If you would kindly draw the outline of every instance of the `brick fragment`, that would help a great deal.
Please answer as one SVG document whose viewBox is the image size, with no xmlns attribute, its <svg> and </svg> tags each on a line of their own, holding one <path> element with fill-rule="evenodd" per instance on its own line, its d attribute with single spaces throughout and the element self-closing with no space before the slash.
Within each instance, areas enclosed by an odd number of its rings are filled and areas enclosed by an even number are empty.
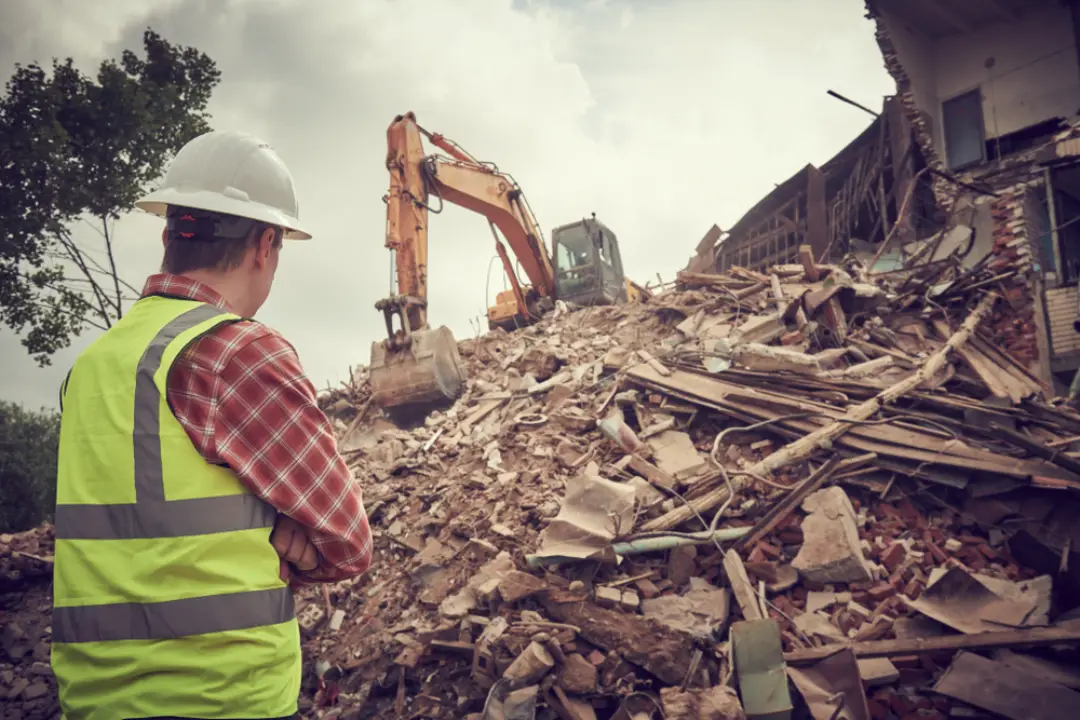
<svg viewBox="0 0 1080 720">
<path fill-rule="evenodd" d="M 903 544 L 894 541 L 881 555 L 880 561 L 890 573 L 895 572 L 906 557 L 906 550 Z"/>
<path fill-rule="evenodd" d="M 880 602 L 898 593 L 896 589 L 892 584 L 884 583 L 875 586 L 868 591 L 869 597 L 875 602 Z"/>
<path fill-rule="evenodd" d="M 927 548 L 935 561 L 943 564 L 949 561 L 949 556 L 935 543 L 928 541 L 927 544 Z"/>
<path fill-rule="evenodd" d="M 912 600 L 917 600 L 925 588 L 922 583 L 916 578 L 912 578 L 904 587 L 903 594 Z"/>
<path fill-rule="evenodd" d="M 646 578 L 642 578 L 635 581 L 635 585 L 643 598 L 650 599 L 660 596 L 660 591 L 652 580 Z"/>
</svg>

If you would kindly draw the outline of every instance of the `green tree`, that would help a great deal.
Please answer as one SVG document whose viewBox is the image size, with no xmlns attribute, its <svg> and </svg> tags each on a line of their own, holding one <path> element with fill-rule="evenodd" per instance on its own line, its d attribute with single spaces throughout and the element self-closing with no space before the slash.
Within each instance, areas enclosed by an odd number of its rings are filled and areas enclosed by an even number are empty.
<svg viewBox="0 0 1080 720">
<path fill-rule="evenodd" d="M 53 515 L 56 495 L 57 456 L 59 441 L 60 417 L 58 412 L 46 410 L 32 412 L 10 402 L 0 401 L 0 532 L 17 532 L 36 526 Z"/>
<path fill-rule="evenodd" d="M 193 48 L 172 45 L 148 27 L 143 36 L 145 58 L 125 49 L 120 59 L 102 61 L 94 80 L 81 73 L 71 60 L 53 60 L 51 74 L 36 63 L 17 65 L 0 102 L 0 253 L 0 324 L 22 336 L 22 344 L 41 366 L 50 364 L 50 356 L 88 326 L 106 329 L 122 315 L 125 303 L 138 291 L 119 277 L 114 256 L 111 223 L 134 208 L 134 203 L 163 173 L 168 160 L 191 138 L 210 130 L 206 106 L 221 75 L 212 58 Z M 94 228 L 100 236 L 101 248 L 76 241 L 71 230 L 80 222 Z"/>
</svg>

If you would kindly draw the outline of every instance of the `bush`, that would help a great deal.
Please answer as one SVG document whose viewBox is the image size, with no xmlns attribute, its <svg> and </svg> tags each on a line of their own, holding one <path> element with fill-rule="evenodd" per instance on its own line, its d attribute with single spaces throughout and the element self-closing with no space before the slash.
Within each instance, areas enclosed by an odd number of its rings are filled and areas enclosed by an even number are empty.
<svg viewBox="0 0 1080 720">
<path fill-rule="evenodd" d="M 51 520 L 55 507 L 58 446 L 59 442 L 60 414 L 53 410 L 29 411 L 14 403 L 0 401 L 0 532 L 17 532 L 34 527 L 46 520 Z"/>
</svg>

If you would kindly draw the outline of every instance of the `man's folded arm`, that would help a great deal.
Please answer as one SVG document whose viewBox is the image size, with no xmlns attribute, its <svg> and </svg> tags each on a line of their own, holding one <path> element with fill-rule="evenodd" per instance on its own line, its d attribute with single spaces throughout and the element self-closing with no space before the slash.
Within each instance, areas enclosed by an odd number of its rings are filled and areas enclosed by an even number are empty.
<svg viewBox="0 0 1080 720">
<path fill-rule="evenodd" d="M 233 469 L 240 480 L 256 495 L 307 529 L 308 536 L 319 552 L 319 565 L 313 570 L 292 575 L 297 580 L 311 582 L 331 582 L 364 573 L 371 563 L 372 539 L 359 484 L 338 451 L 330 423 L 317 404 L 315 389 L 307 378 L 291 345 L 276 333 L 259 336 L 237 351 L 224 367 L 217 388 L 218 393 L 215 423 L 216 454 Z"/>
</svg>

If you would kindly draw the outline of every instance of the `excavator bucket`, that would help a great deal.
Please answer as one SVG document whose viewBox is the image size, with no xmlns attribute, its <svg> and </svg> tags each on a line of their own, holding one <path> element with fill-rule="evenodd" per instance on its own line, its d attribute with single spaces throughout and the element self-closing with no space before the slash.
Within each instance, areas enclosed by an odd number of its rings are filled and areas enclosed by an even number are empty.
<svg viewBox="0 0 1080 720">
<path fill-rule="evenodd" d="M 393 346 L 386 340 L 372 344 L 370 368 L 370 378 L 373 401 L 396 421 L 410 423 L 420 420 L 432 411 L 446 407 L 460 395 L 467 377 L 465 367 L 461 360 L 453 334 L 446 326 L 433 329 L 417 330 L 410 333 L 400 347 Z"/>
</svg>

